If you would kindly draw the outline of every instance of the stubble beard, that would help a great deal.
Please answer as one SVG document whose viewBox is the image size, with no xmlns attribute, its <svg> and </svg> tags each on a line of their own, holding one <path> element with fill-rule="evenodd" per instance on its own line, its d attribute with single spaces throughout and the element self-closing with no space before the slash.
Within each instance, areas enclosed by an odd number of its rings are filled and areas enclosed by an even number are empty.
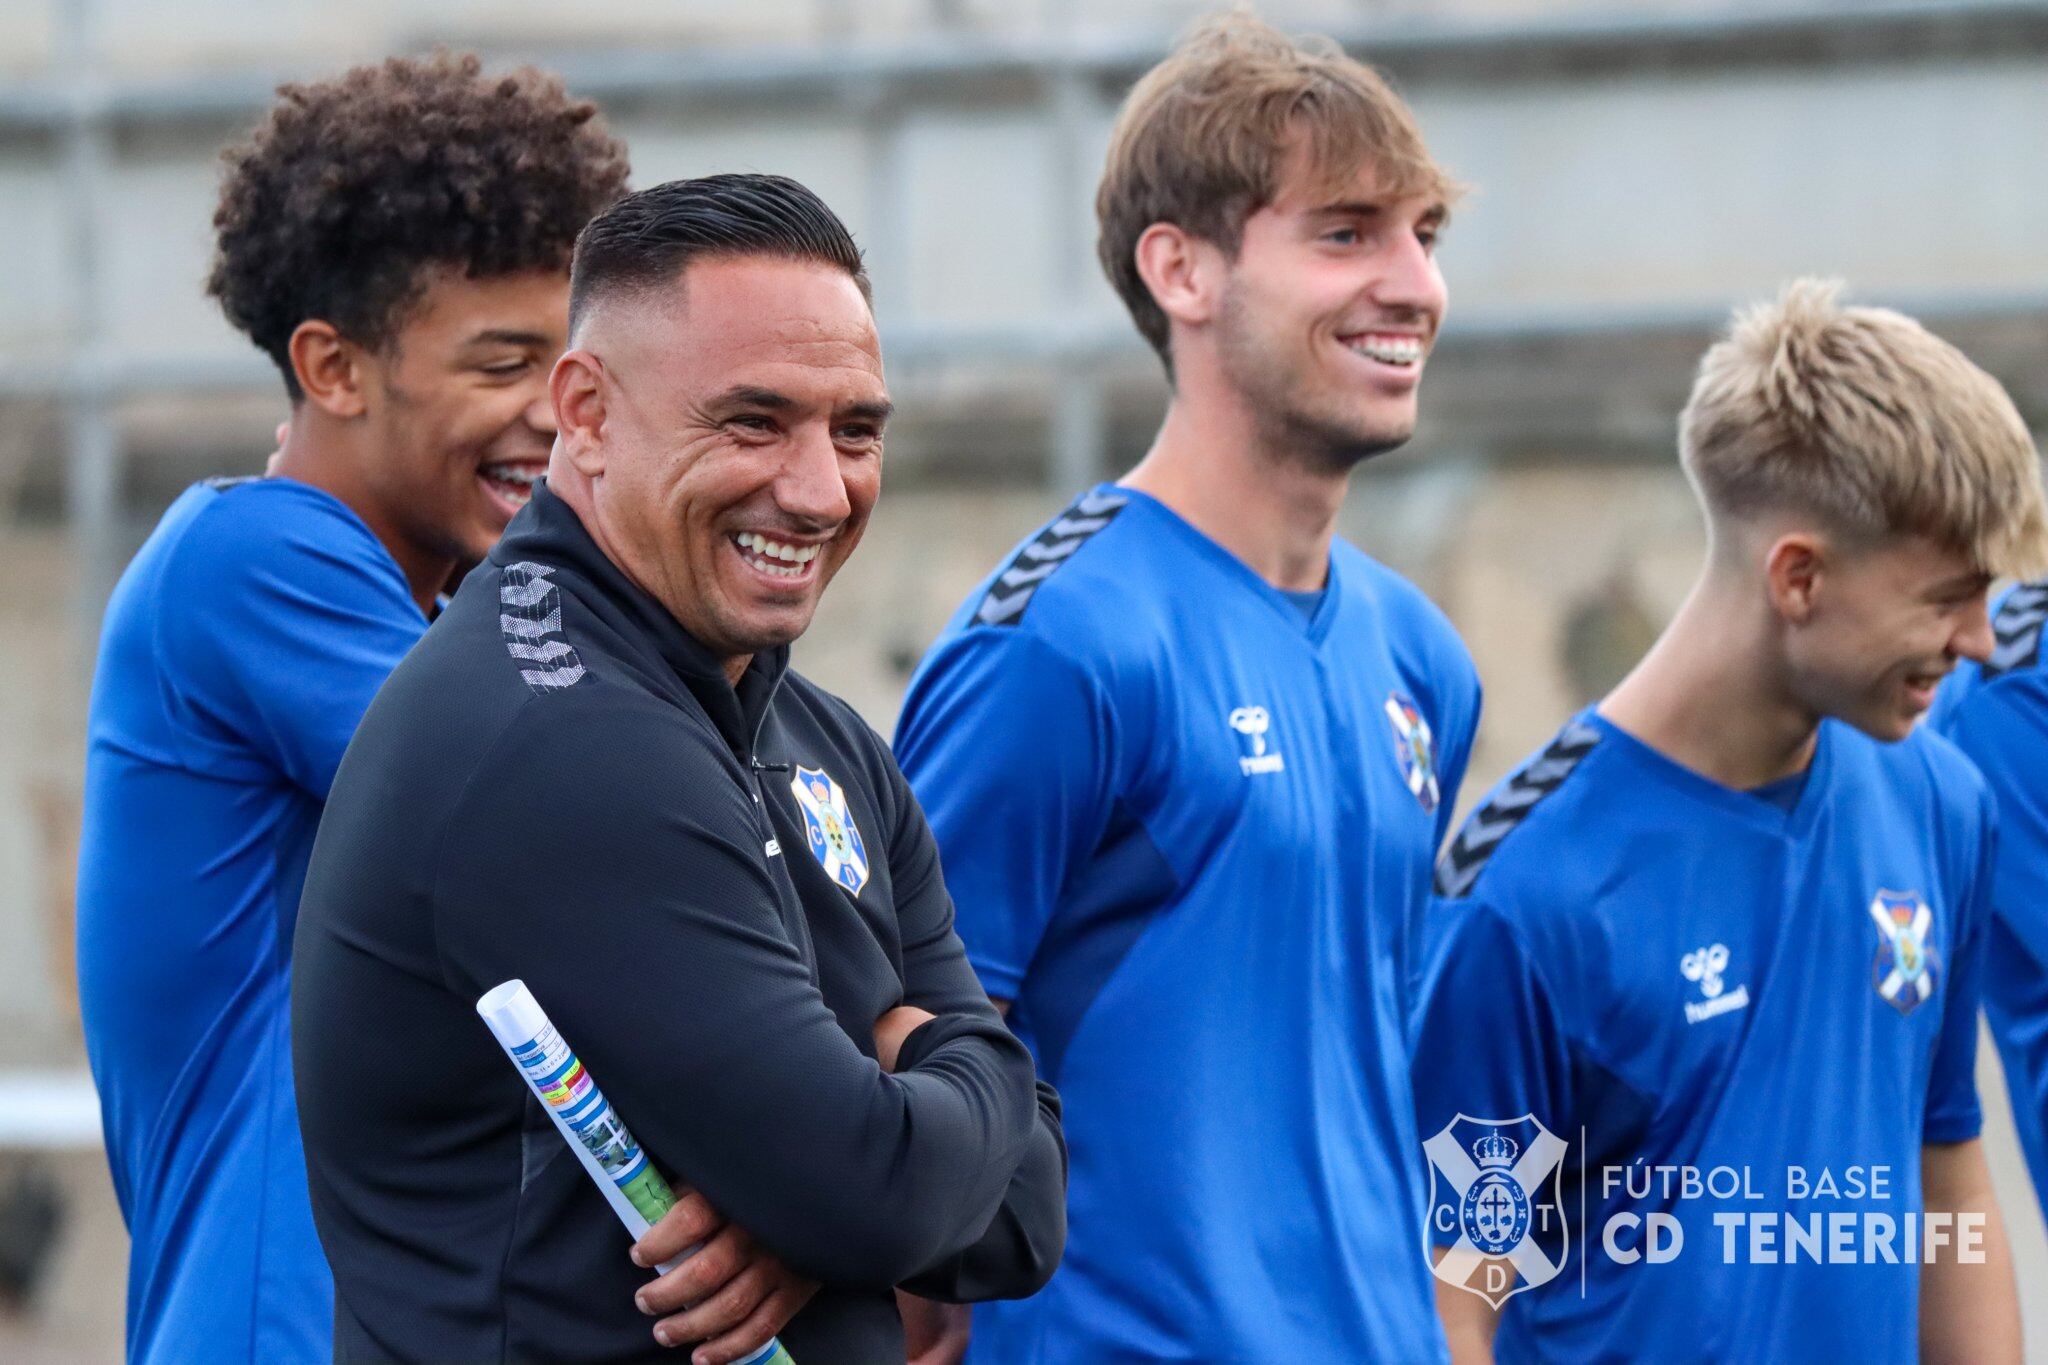
<svg viewBox="0 0 2048 1365">
<path fill-rule="evenodd" d="M 1224 301 L 1219 320 L 1219 349 L 1223 370 L 1243 398 L 1269 457 L 1321 475 L 1346 476 L 1362 462 L 1405 445 L 1414 432 L 1413 418 L 1388 426 L 1372 426 L 1357 418 L 1318 407 L 1299 374 L 1292 373 L 1282 356 L 1283 348 L 1261 337 L 1249 324 L 1239 296 L 1234 291 Z"/>
</svg>

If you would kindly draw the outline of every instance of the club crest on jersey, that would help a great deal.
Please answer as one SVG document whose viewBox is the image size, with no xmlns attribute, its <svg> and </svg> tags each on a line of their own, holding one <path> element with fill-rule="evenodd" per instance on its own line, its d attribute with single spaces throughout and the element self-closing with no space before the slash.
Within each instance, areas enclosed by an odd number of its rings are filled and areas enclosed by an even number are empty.
<svg viewBox="0 0 2048 1365">
<path fill-rule="evenodd" d="M 790 785 L 805 820 L 808 848 L 829 877 L 857 896 L 870 876 L 863 841 L 840 785 L 825 771 L 796 766 Z"/>
<path fill-rule="evenodd" d="M 1879 941 L 1872 972 L 1878 995 L 1906 1015 L 1932 996 L 1939 983 L 1940 959 L 1932 940 L 1933 912 L 1917 892 L 1878 891 L 1868 910 L 1877 927 Z"/>
<path fill-rule="evenodd" d="M 1395 753 L 1404 782 L 1426 813 L 1434 813 L 1440 801 L 1440 791 L 1435 767 L 1435 754 L 1431 729 L 1415 703 L 1403 693 L 1389 693 L 1385 703 L 1385 712 L 1393 729 Z"/>
<path fill-rule="evenodd" d="M 1439 1279 L 1487 1299 L 1496 1308 L 1515 1294 L 1548 1282 L 1562 1271 L 1570 1244 L 1562 1188 L 1562 1165 L 1568 1146 L 1531 1115 L 1505 1120 L 1473 1119 L 1461 1113 L 1422 1145 L 1430 1160 L 1431 1189 L 1424 1253 L 1450 1236 L 1456 1239 L 1431 1269 Z"/>
</svg>

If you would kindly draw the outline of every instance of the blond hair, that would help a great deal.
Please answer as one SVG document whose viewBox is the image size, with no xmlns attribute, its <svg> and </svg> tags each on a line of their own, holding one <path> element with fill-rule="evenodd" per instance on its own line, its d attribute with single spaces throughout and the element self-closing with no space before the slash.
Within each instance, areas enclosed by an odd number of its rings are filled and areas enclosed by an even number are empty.
<svg viewBox="0 0 2048 1365">
<path fill-rule="evenodd" d="M 1738 311 L 1728 335 L 1706 352 L 1680 423 L 1681 462 L 1709 514 L 1742 517 L 1789 508 L 1820 518 L 1830 529 L 1864 540 L 1918 533 L 1972 557 L 1981 569 L 1998 574 L 2031 575 L 2048 561 L 2048 518 L 2036 450 L 2027 426 L 2002 386 L 1953 347 L 1897 311 L 1839 304 L 1839 282 L 1803 278 L 1787 286 L 1776 302 Z"/>
<path fill-rule="evenodd" d="M 1099 260 L 1141 332 L 1171 369 L 1167 319 L 1136 270 L 1137 239 L 1154 223 L 1172 223 L 1235 254 L 1246 218 L 1276 196 L 1281 167 L 1296 138 L 1304 139 L 1315 193 L 1340 194 L 1368 164 L 1378 171 L 1381 192 L 1398 199 L 1429 193 L 1449 204 L 1458 187 L 1431 158 L 1410 112 L 1381 76 L 1324 38 L 1298 43 L 1241 10 L 1205 19 L 1130 90 L 1113 130 L 1096 201 Z"/>
</svg>

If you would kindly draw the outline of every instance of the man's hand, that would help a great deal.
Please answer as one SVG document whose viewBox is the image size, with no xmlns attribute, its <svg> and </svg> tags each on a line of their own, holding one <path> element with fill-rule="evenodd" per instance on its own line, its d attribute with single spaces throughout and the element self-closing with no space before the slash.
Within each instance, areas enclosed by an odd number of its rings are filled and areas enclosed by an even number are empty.
<svg viewBox="0 0 2048 1365">
<path fill-rule="evenodd" d="M 889 1010 L 876 1021 L 874 1032 L 878 1060 L 886 1072 L 894 1073 L 902 1043 L 918 1027 L 936 1017 L 932 1013 L 913 1006 L 901 1005 Z"/>
<path fill-rule="evenodd" d="M 896 1298 L 906 1337 L 907 1365 L 960 1365 L 964 1358 L 970 1335 L 971 1311 L 968 1306 L 931 1301 L 897 1290 Z"/>
<path fill-rule="evenodd" d="M 637 1292 L 636 1305 L 647 1315 L 668 1314 L 653 1329 L 656 1340 L 666 1347 L 702 1341 L 691 1357 L 693 1365 L 726 1365 L 765 1344 L 791 1320 L 817 1290 L 818 1285 L 791 1272 L 735 1224 L 728 1222 L 696 1191 L 684 1189 L 674 1207 L 635 1244 L 630 1254 L 637 1265 L 653 1267 L 697 1248 L 687 1259 Z"/>
</svg>

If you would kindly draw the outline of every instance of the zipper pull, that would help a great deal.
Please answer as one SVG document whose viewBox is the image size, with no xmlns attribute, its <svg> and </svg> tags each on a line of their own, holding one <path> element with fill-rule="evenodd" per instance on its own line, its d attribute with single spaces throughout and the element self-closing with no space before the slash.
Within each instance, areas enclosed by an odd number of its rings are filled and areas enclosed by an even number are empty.
<svg viewBox="0 0 2048 1365">
<path fill-rule="evenodd" d="M 749 755 L 748 759 L 749 767 L 755 778 L 753 797 L 756 804 L 762 804 L 759 782 L 759 775 L 765 772 L 787 773 L 790 769 L 790 764 L 769 764 L 761 762 L 757 757 Z"/>
</svg>

